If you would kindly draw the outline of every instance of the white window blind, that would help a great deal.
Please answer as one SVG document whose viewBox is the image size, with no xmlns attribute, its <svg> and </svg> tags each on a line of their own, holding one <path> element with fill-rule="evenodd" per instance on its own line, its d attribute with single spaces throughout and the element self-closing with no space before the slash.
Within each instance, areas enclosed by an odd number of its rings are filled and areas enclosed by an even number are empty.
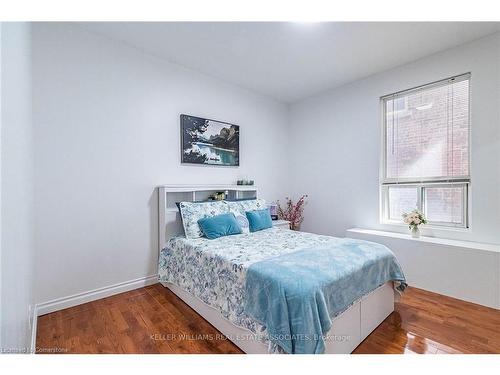
<svg viewBox="0 0 500 375">
<path fill-rule="evenodd" d="M 382 103 L 384 140 L 383 144 L 382 197 L 383 219 L 390 222 L 401 222 L 401 215 L 416 208 L 424 212 L 431 224 L 449 226 L 467 227 L 468 188 L 470 183 L 469 168 L 469 136 L 470 130 L 469 111 L 470 105 L 469 90 L 470 74 L 465 74 L 427 85 L 389 95 L 381 98 Z"/>
<path fill-rule="evenodd" d="M 385 182 L 398 182 L 440 180 L 447 181 L 469 179 L 469 74 L 416 89 L 384 97 L 385 147 Z"/>
</svg>

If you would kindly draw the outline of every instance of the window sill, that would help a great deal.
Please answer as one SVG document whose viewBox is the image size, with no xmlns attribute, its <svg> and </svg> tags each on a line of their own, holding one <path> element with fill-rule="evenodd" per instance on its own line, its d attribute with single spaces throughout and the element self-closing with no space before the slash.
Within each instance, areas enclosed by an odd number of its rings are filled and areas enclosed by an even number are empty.
<svg viewBox="0 0 500 375">
<path fill-rule="evenodd" d="M 438 244 L 457 247 L 467 248 L 476 250 L 500 253 L 500 245 L 491 244 L 467 241 L 447 239 L 421 236 L 420 238 L 414 238 L 407 234 L 375 230 L 357 228 L 347 229 L 347 234 L 352 233 L 363 234 L 372 236 L 387 237 L 406 240 L 427 243 Z"/>
<path fill-rule="evenodd" d="M 457 232 L 466 233 L 471 232 L 471 228 L 469 227 L 457 226 L 433 225 L 431 224 L 427 224 L 421 229 L 428 230 L 446 231 L 453 232 Z M 391 226 L 399 228 L 408 228 L 408 225 L 398 221 L 381 221 L 380 224 L 387 226 Z M 433 238 L 435 237 L 431 237 L 429 238 Z"/>
</svg>

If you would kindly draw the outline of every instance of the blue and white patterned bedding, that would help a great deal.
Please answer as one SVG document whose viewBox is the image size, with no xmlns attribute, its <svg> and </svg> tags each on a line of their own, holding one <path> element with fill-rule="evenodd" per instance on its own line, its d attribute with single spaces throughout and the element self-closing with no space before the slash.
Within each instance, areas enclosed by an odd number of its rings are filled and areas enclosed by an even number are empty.
<svg viewBox="0 0 500 375">
<path fill-rule="evenodd" d="M 247 270 L 252 264 L 305 249 L 341 246 L 346 241 L 358 241 L 301 232 L 272 228 L 257 232 L 223 237 L 213 240 L 209 240 L 205 238 L 187 239 L 183 237 L 172 238 L 161 252 L 159 260 L 159 280 L 177 285 L 212 307 L 218 309 L 223 316 L 235 325 L 245 328 L 256 334 L 258 340 L 265 341 L 266 329 L 245 313 L 245 287 Z"/>
</svg>

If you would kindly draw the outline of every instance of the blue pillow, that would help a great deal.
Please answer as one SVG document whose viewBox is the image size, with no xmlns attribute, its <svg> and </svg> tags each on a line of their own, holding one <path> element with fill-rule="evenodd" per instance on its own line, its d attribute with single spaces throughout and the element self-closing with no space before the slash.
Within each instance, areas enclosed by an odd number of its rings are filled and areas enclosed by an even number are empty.
<svg viewBox="0 0 500 375">
<path fill-rule="evenodd" d="M 216 215 L 211 217 L 207 217 L 200 219 L 197 221 L 200 228 L 204 235 L 209 239 L 215 239 L 224 236 L 232 235 L 236 234 L 240 234 L 242 230 L 235 217 L 234 213 L 226 213 L 224 214 Z"/>
<path fill-rule="evenodd" d="M 272 226 L 272 221 L 269 209 L 268 208 L 260 210 L 248 211 L 247 210 L 246 214 L 249 224 L 250 232 L 254 232 L 273 227 Z"/>
</svg>

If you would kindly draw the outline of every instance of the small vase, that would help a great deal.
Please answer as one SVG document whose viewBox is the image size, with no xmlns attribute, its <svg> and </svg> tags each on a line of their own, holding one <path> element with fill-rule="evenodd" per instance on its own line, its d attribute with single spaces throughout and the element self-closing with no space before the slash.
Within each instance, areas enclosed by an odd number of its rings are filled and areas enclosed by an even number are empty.
<svg viewBox="0 0 500 375">
<path fill-rule="evenodd" d="M 419 238 L 420 236 L 420 231 L 418 227 L 419 226 L 415 226 L 411 228 L 411 234 L 412 238 Z"/>
</svg>

